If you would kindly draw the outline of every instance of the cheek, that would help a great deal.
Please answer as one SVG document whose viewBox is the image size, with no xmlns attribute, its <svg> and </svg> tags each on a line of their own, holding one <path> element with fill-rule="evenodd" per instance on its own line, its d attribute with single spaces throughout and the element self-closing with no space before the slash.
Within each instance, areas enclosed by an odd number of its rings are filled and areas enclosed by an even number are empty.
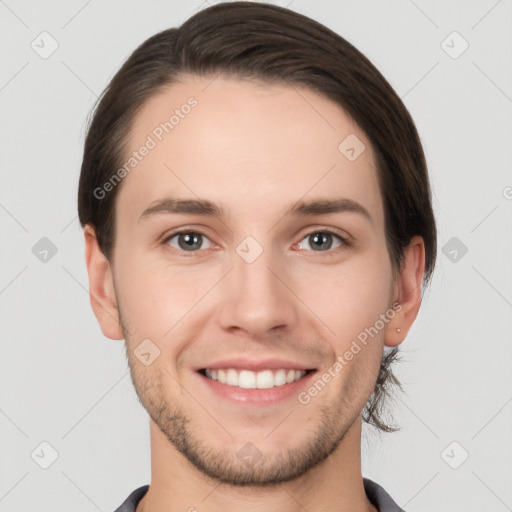
<svg viewBox="0 0 512 512">
<path fill-rule="evenodd" d="M 303 284 L 308 283 L 302 292 L 307 292 L 307 304 L 334 332 L 340 349 L 378 321 L 381 315 L 388 311 L 393 282 L 391 266 L 385 254 L 367 252 L 365 255 L 357 255 L 338 266 L 318 268 L 313 272 L 302 275 L 301 280 Z M 385 334 L 383 329 L 379 336 Z M 378 326 L 382 327 L 380 321 Z"/>
<path fill-rule="evenodd" d="M 174 332 L 178 331 L 183 323 L 186 323 L 188 312 L 192 313 L 195 306 L 208 291 L 211 286 L 217 279 L 215 275 L 205 276 L 191 266 L 178 268 L 153 264 L 146 259 L 134 255 L 119 262 L 116 268 L 116 291 L 124 320 L 132 336 L 133 343 L 148 338 L 156 342 L 162 350 Z"/>
</svg>

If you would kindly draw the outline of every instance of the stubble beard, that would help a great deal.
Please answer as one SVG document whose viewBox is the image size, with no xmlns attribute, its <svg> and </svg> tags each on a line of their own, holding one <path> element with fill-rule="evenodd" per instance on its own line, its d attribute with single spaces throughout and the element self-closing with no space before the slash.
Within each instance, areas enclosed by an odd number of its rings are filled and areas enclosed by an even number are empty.
<svg viewBox="0 0 512 512">
<path fill-rule="evenodd" d="M 173 407 L 166 399 L 163 381 L 168 380 L 170 386 L 176 382 L 163 369 L 149 376 L 142 373 L 135 367 L 140 364 L 127 353 L 131 376 L 139 401 L 146 410 L 150 417 L 173 446 L 197 469 L 212 480 L 235 486 L 267 486 L 293 480 L 301 476 L 319 464 L 335 451 L 358 416 L 360 411 L 354 409 L 354 390 L 350 385 L 350 379 L 346 382 L 338 400 L 330 406 L 324 406 L 319 409 L 316 425 L 312 426 L 306 440 L 299 445 L 271 454 L 260 453 L 260 457 L 256 457 L 254 463 L 248 462 L 236 454 L 245 445 L 242 439 L 238 450 L 220 449 L 212 448 L 199 434 L 191 418 L 181 405 Z M 289 428 L 293 418 L 293 412 L 282 426 Z M 212 424 L 218 427 L 215 420 L 211 418 Z M 295 407 L 306 407 L 298 403 Z"/>
</svg>

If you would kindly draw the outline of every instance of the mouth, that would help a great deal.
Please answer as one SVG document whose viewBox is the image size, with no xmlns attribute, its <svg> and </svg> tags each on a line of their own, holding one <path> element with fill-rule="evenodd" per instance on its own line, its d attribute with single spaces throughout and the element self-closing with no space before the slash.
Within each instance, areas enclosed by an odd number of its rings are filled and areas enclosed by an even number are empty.
<svg viewBox="0 0 512 512">
<path fill-rule="evenodd" d="M 259 371 L 253 371 L 248 369 L 228 368 L 206 368 L 198 371 L 205 377 L 209 379 L 225 385 L 246 389 L 268 389 L 294 383 L 300 380 L 306 375 L 315 370 L 291 369 L 266 369 Z"/>
<path fill-rule="evenodd" d="M 208 393 L 213 393 L 216 400 L 221 399 L 237 405 L 252 406 L 270 406 L 274 404 L 279 404 L 286 400 L 298 399 L 299 393 L 306 388 L 317 371 L 316 369 L 292 368 L 260 368 L 252 370 L 247 368 L 218 367 L 198 369 L 196 373 L 205 385 Z"/>
</svg>

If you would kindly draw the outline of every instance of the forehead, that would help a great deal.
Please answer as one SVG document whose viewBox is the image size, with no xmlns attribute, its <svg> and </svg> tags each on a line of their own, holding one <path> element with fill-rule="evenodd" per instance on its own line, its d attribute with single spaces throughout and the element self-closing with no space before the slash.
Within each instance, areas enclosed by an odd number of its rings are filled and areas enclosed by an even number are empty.
<svg viewBox="0 0 512 512">
<path fill-rule="evenodd" d="M 134 119 L 127 146 L 124 182 L 118 198 L 118 214 L 139 215 L 152 202 L 168 197 L 206 198 L 220 205 L 225 212 L 262 219 L 287 207 L 300 199 L 323 197 L 342 197 L 356 200 L 364 205 L 378 224 L 383 222 L 382 206 L 373 151 L 368 138 L 339 105 L 321 94 L 304 87 L 240 80 L 222 76 L 206 78 L 189 76 L 159 92 L 147 101 Z M 262 200 L 266 202 L 263 213 Z"/>
</svg>

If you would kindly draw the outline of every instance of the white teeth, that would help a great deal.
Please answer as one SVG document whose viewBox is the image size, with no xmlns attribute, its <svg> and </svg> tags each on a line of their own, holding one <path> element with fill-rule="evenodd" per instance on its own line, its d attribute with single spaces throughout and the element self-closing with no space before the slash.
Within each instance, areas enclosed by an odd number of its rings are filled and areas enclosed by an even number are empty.
<svg viewBox="0 0 512 512">
<path fill-rule="evenodd" d="M 266 371 L 258 372 L 256 375 L 256 387 L 259 389 L 266 389 L 270 388 L 274 386 L 274 378 L 273 374 L 271 370 L 264 370 Z"/>
<path fill-rule="evenodd" d="M 232 369 L 228 369 L 226 373 L 226 376 L 225 383 L 232 386 L 238 386 L 239 384 L 239 378 L 238 373 L 236 370 Z"/>
<path fill-rule="evenodd" d="M 280 386 L 286 384 L 286 371 L 282 369 L 276 372 L 274 376 L 274 386 Z"/>
<path fill-rule="evenodd" d="M 250 370 L 239 370 L 230 368 L 216 370 L 212 369 L 206 369 L 205 373 L 207 377 L 226 385 L 236 386 L 247 389 L 266 389 L 280 386 L 291 383 L 300 379 L 306 374 L 305 370 L 284 369 L 272 370 L 268 369 L 259 372 L 255 372 Z"/>
<path fill-rule="evenodd" d="M 256 375 L 253 371 L 243 370 L 239 374 L 239 381 L 238 386 L 242 388 L 252 389 L 256 387 Z M 226 384 L 226 382 L 219 379 L 219 382 Z"/>
</svg>

